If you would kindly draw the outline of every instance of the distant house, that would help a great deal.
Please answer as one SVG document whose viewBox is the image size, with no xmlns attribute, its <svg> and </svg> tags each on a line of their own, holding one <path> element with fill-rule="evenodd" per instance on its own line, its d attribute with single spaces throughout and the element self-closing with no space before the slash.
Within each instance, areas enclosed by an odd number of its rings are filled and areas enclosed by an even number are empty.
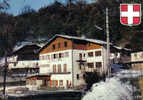
<svg viewBox="0 0 143 100">
<path fill-rule="evenodd" d="M 39 62 L 40 70 L 39 74 L 28 77 L 27 76 L 26 85 L 31 90 L 33 86 L 35 90 L 41 87 L 52 88 L 52 87 L 69 89 L 67 88 L 81 88 L 85 86 L 86 86 L 86 84 L 84 78 L 85 72 L 98 72 L 102 74 L 107 70 L 106 61 L 106 42 L 99 40 L 94 39 L 90 39 L 78 37 L 63 35 L 56 35 L 48 41 L 45 46 L 42 47 L 39 52 L 40 52 L 39 56 L 40 60 Z M 114 61 L 114 58 L 118 58 L 118 64 L 120 60 L 121 62 L 121 56 L 117 53 L 121 53 L 122 50 L 116 47 L 111 46 L 112 51 L 110 59 Z M 47 78 L 44 77 L 48 74 Z"/>
<path fill-rule="evenodd" d="M 131 54 L 131 56 L 132 68 L 138 70 L 142 70 L 143 68 L 143 51 L 133 51 Z"/>
<path fill-rule="evenodd" d="M 111 62 L 109 63 L 114 64 L 123 64 L 131 62 L 131 49 L 130 49 L 119 47 L 112 45 L 111 46 L 111 52 L 110 50 L 111 54 L 110 52 L 110 58 Z"/>
<path fill-rule="evenodd" d="M 39 62 L 39 54 L 37 52 L 40 48 L 41 47 L 36 44 L 32 43 L 27 43 L 29 44 L 25 44 L 16 48 L 13 52 L 13 53 L 8 59 L 8 64 L 9 62 L 8 67 L 9 69 L 12 73 L 12 75 L 17 76 L 22 75 L 27 76 L 27 74 L 31 74 L 38 73 L 39 71 L 38 60 Z"/>
</svg>

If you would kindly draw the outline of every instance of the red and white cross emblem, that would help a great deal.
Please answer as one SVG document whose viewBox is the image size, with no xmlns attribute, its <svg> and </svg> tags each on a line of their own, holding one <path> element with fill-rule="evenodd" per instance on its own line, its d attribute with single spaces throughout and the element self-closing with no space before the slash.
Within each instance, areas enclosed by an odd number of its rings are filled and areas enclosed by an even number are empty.
<svg viewBox="0 0 143 100">
<path fill-rule="evenodd" d="M 140 24 L 141 20 L 141 4 L 120 4 L 120 20 L 121 24 L 131 26 Z"/>
</svg>

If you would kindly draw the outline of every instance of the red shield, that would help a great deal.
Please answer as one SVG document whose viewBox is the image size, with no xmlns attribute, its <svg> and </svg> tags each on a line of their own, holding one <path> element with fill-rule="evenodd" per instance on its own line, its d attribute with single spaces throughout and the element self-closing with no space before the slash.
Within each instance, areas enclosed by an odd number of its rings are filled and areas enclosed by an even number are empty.
<svg viewBox="0 0 143 100">
<path fill-rule="evenodd" d="M 121 24 L 131 26 L 135 25 L 139 25 L 141 22 L 141 4 L 120 4 L 120 20 Z"/>
</svg>

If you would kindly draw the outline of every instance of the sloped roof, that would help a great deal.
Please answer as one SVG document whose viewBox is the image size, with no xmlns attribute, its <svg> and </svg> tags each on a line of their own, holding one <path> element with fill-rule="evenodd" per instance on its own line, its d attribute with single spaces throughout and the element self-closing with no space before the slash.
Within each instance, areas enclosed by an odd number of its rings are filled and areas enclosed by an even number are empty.
<svg viewBox="0 0 143 100">
<path fill-rule="evenodd" d="M 133 50 L 130 49 L 121 47 L 113 45 L 113 47 L 119 50 L 122 50 L 129 51 L 129 52 Z"/>
<path fill-rule="evenodd" d="M 80 37 L 73 36 L 63 35 L 57 35 L 59 34 L 55 35 L 56 38 L 56 36 L 65 38 L 70 39 L 83 40 L 89 42 L 91 42 L 99 44 L 106 44 L 106 42 L 101 40 L 93 39 L 84 38 Z"/>
<path fill-rule="evenodd" d="M 21 49 L 26 46 L 31 46 L 35 45 L 39 47 L 41 47 L 41 46 L 35 43 L 29 43 L 25 42 L 27 43 L 23 43 L 19 46 L 16 46 L 13 50 L 13 52 L 19 51 Z"/>
<path fill-rule="evenodd" d="M 80 37 L 73 36 L 65 35 L 61 35 L 57 34 L 51 38 L 39 51 L 39 52 L 43 49 L 56 38 L 59 37 L 60 37 L 72 40 L 78 40 L 90 42 L 102 45 L 106 44 L 106 41 L 99 40 L 95 39 L 91 39 Z"/>
</svg>

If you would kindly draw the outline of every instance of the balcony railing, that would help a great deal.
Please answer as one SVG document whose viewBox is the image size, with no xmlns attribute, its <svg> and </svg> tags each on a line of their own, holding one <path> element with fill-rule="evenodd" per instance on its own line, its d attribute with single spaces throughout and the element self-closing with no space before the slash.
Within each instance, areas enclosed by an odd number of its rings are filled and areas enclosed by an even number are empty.
<svg viewBox="0 0 143 100">
<path fill-rule="evenodd" d="M 9 68 L 11 69 L 12 68 L 38 68 L 39 66 L 39 61 L 38 60 L 34 60 L 32 61 L 19 61 L 15 63 L 9 64 Z"/>
</svg>

